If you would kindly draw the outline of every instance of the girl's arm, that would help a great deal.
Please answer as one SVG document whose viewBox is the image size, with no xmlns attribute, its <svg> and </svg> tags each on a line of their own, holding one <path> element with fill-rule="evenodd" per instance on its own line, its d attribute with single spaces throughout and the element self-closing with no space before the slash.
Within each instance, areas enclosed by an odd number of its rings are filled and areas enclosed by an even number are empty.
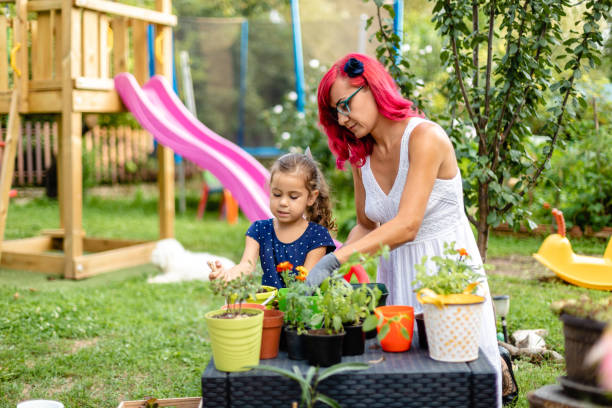
<svg viewBox="0 0 612 408">
<path fill-rule="evenodd" d="M 356 225 L 351 230 L 344 245 L 347 245 L 360 239 L 378 227 L 378 224 L 368 219 L 365 213 L 365 191 L 362 180 L 360 167 L 355 166 L 351 166 L 351 170 L 353 174 L 354 190 L 356 213 Z"/>
<path fill-rule="evenodd" d="M 453 170 L 456 175 L 457 167 L 451 142 L 442 129 L 435 125 L 429 124 L 424 124 L 416 127 L 411 135 L 409 143 L 409 157 L 410 165 L 399 206 L 398 213 L 392 220 L 369 232 L 360 238 L 340 248 L 334 253 L 340 263 L 345 262 L 354 251 L 373 254 L 383 245 L 387 245 L 393 249 L 415 238 L 424 216 L 430 194 L 436 179 Z M 356 187 L 356 204 L 357 196 L 360 192 Z M 445 171 L 441 175 L 443 166 Z"/>
<path fill-rule="evenodd" d="M 306 257 L 303 265 L 306 269 L 310 270 L 326 253 L 326 247 L 319 247 L 309 251 Z"/>
<path fill-rule="evenodd" d="M 223 279 L 227 281 L 232 280 L 238 277 L 242 274 L 250 274 L 255 270 L 259 253 L 259 244 L 256 240 L 249 236 L 246 236 L 245 243 L 245 247 L 241 261 L 233 267 L 228 269 L 223 269 L 218 260 L 215 265 L 211 265 L 212 272 L 210 274 L 208 279 L 212 280 L 219 278 Z"/>
</svg>

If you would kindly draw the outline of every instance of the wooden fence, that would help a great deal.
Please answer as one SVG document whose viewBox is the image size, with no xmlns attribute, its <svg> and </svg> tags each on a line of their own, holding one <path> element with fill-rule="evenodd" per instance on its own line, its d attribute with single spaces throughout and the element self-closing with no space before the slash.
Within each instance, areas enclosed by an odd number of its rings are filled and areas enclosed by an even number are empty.
<svg viewBox="0 0 612 408">
<path fill-rule="evenodd" d="M 156 160 L 148 160 L 154 151 L 154 144 L 153 139 L 149 133 L 141 129 L 133 129 L 126 126 L 113 127 L 109 128 L 97 126 L 83 135 L 83 165 L 85 172 L 91 172 L 87 176 L 97 183 L 110 183 L 114 184 L 126 182 L 151 181 L 156 179 L 157 169 Z M 18 143 L 13 186 L 45 186 L 47 171 L 52 165 L 58 149 L 58 127 L 56 122 L 24 122 Z M 198 166 L 189 161 L 185 161 L 185 176 L 189 177 L 200 170 Z M 0 140 L 6 140 L 6 125 L 0 122 Z M 0 166 L 2 158 L 0 154 Z"/>
</svg>

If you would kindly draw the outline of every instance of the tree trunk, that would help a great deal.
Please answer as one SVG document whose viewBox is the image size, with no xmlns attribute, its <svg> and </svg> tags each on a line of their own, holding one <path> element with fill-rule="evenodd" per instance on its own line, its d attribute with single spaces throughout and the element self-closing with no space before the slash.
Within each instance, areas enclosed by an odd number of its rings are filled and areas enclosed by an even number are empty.
<svg viewBox="0 0 612 408">
<path fill-rule="evenodd" d="M 489 232 L 489 226 L 487 223 L 487 218 L 489 213 L 488 198 L 488 183 L 479 183 L 478 204 L 479 209 L 477 230 L 478 234 L 477 241 L 478 248 L 483 262 L 486 262 L 486 257 Z"/>
</svg>

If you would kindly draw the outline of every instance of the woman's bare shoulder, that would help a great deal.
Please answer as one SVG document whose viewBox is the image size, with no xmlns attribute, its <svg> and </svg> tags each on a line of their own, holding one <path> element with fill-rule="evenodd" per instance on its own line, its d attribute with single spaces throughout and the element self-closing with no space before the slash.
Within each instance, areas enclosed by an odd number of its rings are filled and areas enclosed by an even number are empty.
<svg viewBox="0 0 612 408">
<path fill-rule="evenodd" d="M 438 125 L 432 122 L 424 122 L 417 125 L 413 130 L 410 136 L 410 150 L 419 149 L 438 149 L 444 147 L 448 147 L 452 146 L 449 138 L 444 130 Z"/>
</svg>

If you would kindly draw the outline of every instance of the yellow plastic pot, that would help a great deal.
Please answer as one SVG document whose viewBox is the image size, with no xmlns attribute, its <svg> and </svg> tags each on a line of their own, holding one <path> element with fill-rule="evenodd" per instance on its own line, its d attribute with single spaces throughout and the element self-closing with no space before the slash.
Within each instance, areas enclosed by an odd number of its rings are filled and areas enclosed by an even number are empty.
<svg viewBox="0 0 612 408">
<path fill-rule="evenodd" d="M 254 309 L 243 309 L 243 313 L 250 315 L 249 317 L 226 319 L 215 318 L 213 317 L 227 312 L 224 310 L 217 310 L 206 313 L 205 317 L 210 337 L 215 368 L 220 371 L 230 372 L 247 371 L 251 369 L 244 367 L 258 365 L 259 361 L 264 314 L 262 310 Z"/>
</svg>

